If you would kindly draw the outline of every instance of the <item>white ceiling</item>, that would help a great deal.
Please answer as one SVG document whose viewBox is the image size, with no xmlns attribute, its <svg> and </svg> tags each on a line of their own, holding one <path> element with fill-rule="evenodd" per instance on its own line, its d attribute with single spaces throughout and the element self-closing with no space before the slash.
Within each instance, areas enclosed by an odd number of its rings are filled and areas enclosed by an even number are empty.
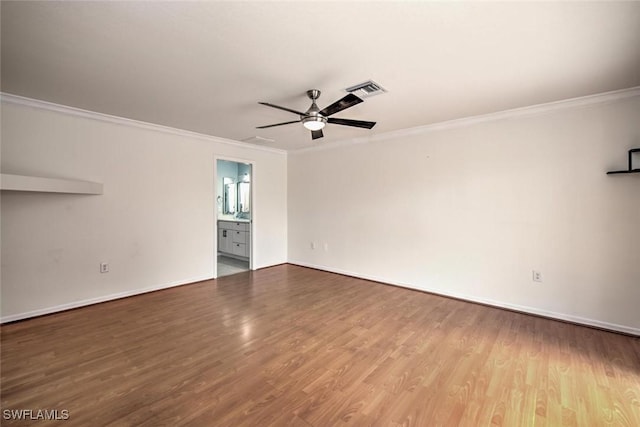
<svg viewBox="0 0 640 427">
<path fill-rule="evenodd" d="M 236 140 L 259 136 L 276 140 L 268 146 L 290 150 L 497 111 L 626 88 L 640 85 L 640 2 L 228 2 L 1 2 L 2 91 L 84 109 Z M 371 78 L 389 90 L 334 116 L 379 122 L 373 130 L 328 125 L 323 138 L 313 142 L 301 123 L 257 131 L 256 126 L 298 119 L 296 115 L 256 104 L 261 100 L 304 111 L 310 104 L 304 91 L 314 88 L 322 90 L 320 109 L 345 95 L 344 88 Z"/>
</svg>

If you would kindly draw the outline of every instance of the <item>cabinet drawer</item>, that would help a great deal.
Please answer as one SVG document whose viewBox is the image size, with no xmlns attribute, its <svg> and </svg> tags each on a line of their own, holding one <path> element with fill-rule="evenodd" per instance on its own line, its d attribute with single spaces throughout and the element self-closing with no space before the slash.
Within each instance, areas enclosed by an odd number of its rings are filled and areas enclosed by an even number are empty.
<svg viewBox="0 0 640 427">
<path fill-rule="evenodd" d="M 247 233 L 250 229 L 250 223 L 246 222 L 229 221 L 225 220 L 219 220 L 218 223 L 218 228 L 234 230 L 239 231 L 247 231 Z"/>
<path fill-rule="evenodd" d="M 244 231 L 234 231 L 232 230 L 227 232 L 232 234 L 232 238 L 234 243 L 241 243 L 245 244 L 248 243 L 248 233 Z"/>
<path fill-rule="evenodd" d="M 230 226 L 231 224 L 231 229 L 238 231 L 249 231 L 249 223 L 243 222 L 229 222 Z"/>
<path fill-rule="evenodd" d="M 242 243 L 233 243 L 232 252 L 233 254 L 238 256 L 247 257 L 249 256 L 248 251 L 248 247 L 246 244 Z"/>
</svg>

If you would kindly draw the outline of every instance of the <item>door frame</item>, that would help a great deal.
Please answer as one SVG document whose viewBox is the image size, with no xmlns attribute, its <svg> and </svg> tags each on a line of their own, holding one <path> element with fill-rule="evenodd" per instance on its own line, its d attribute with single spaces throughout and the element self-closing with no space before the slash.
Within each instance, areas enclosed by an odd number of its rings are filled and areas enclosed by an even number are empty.
<svg viewBox="0 0 640 427">
<path fill-rule="evenodd" d="M 213 181 L 214 189 L 213 206 L 214 210 L 213 221 L 213 241 L 214 245 L 213 270 L 213 278 L 217 280 L 218 274 L 217 258 L 218 256 L 218 202 L 217 204 L 218 196 L 222 197 L 224 195 L 218 194 L 218 168 L 217 164 L 219 160 L 248 164 L 251 166 L 251 180 L 250 195 L 251 217 L 249 225 L 250 238 L 249 241 L 249 270 L 254 270 L 254 248 L 256 225 L 256 207 L 255 200 L 256 188 L 255 184 L 256 166 L 256 161 L 237 157 L 222 155 L 214 155 Z"/>
</svg>

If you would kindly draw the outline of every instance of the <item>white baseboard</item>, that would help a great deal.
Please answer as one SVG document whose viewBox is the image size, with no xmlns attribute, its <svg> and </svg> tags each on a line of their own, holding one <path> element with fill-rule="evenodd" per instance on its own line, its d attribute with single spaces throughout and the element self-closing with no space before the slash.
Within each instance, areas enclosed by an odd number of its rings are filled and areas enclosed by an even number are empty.
<svg viewBox="0 0 640 427">
<path fill-rule="evenodd" d="M 2 317 L 0 319 L 0 323 L 5 323 L 39 316 L 95 304 L 142 294 L 159 290 L 185 285 L 206 280 L 210 280 L 214 277 L 208 276 L 206 277 L 197 277 L 184 280 L 171 282 L 160 285 L 117 293 L 89 299 L 77 301 L 59 305 Z"/>
<path fill-rule="evenodd" d="M 568 314 L 550 311 L 533 307 L 517 305 L 470 295 L 448 292 L 438 289 L 429 289 L 416 286 L 411 284 L 392 281 L 383 278 L 361 274 L 353 272 L 300 261 L 294 261 L 290 260 L 289 264 L 297 265 L 320 270 L 363 279 L 419 291 L 427 292 L 433 294 L 491 306 L 539 316 L 608 330 L 636 336 L 640 336 L 640 328 L 638 328 L 601 321 Z"/>
</svg>

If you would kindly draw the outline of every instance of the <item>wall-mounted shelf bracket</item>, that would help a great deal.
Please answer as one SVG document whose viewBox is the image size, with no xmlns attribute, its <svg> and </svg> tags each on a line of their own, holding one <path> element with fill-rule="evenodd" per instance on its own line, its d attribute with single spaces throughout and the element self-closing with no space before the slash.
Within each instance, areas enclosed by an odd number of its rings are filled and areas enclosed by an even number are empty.
<svg viewBox="0 0 640 427">
<path fill-rule="evenodd" d="M 633 148 L 628 151 L 628 169 L 626 170 L 610 171 L 606 173 L 609 174 L 623 174 L 636 173 L 640 173 L 640 168 L 633 168 L 633 159 L 634 153 L 639 153 L 640 155 L 640 148 Z"/>
</svg>

